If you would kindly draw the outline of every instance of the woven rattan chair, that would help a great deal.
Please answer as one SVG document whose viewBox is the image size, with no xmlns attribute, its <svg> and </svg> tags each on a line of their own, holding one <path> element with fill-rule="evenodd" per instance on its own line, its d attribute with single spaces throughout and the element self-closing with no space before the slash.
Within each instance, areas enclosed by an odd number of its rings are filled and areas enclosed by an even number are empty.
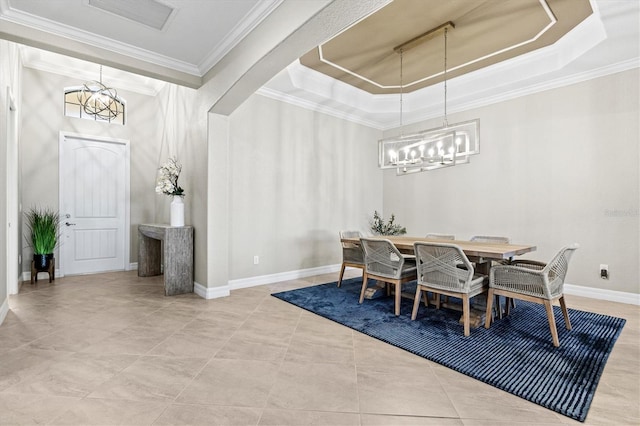
<svg viewBox="0 0 640 426">
<path fill-rule="evenodd" d="M 415 242 L 414 247 L 418 272 L 418 281 L 411 320 L 415 320 L 419 309 L 421 292 L 432 291 L 435 295 L 436 307 L 440 308 L 440 294 L 448 296 L 462 298 L 464 335 L 470 336 L 470 299 L 487 291 L 487 277 L 475 274 L 473 266 L 460 247 L 452 244 L 443 244 Z M 463 265 L 464 269 L 457 266 Z"/>
<path fill-rule="evenodd" d="M 415 256 L 402 254 L 389 240 L 383 239 L 375 239 L 361 238 L 361 241 L 365 256 L 365 265 L 363 282 L 360 296 L 359 303 L 363 302 L 368 280 L 371 279 L 387 283 L 387 290 L 392 283 L 395 287 L 395 307 L 394 312 L 397 317 L 400 313 L 401 288 L 404 283 L 416 280 L 416 271 Z"/>
<path fill-rule="evenodd" d="M 484 243 L 510 244 L 510 240 L 508 237 L 494 236 L 486 236 L 474 236 L 470 238 L 470 241 Z M 499 296 L 496 296 L 495 299 L 496 306 L 495 306 L 497 314 L 500 319 L 502 318 L 502 308 Z M 491 265 L 502 265 L 511 263 L 511 259 L 506 259 L 504 260 L 497 260 L 491 261 Z M 515 307 L 515 303 L 514 299 L 507 299 L 505 310 L 508 311 L 510 307 Z"/>
<path fill-rule="evenodd" d="M 360 245 L 346 242 L 341 242 L 342 246 L 342 264 L 337 287 L 340 287 L 343 279 L 344 272 L 346 267 L 350 267 L 362 269 L 364 273 L 364 253 Z M 344 238 L 361 238 L 362 236 L 360 232 L 356 231 L 342 231 L 339 233 L 341 241 Z"/>
<path fill-rule="evenodd" d="M 554 302 L 558 301 L 561 307 L 567 331 L 572 329 L 563 293 L 563 286 L 569 262 L 574 251 L 578 248 L 578 243 L 564 248 L 547 264 L 535 261 L 527 260 L 514 261 L 511 265 L 496 266 L 491 269 L 490 276 L 490 286 L 487 301 L 485 328 L 489 328 L 492 320 L 491 312 L 492 306 L 492 296 L 497 295 L 539 303 L 545 305 L 550 330 L 554 346 L 559 347 L 559 340 L 552 306 Z"/>
<path fill-rule="evenodd" d="M 453 235 L 447 234 L 429 233 L 431 234 L 427 234 L 425 238 L 430 239 L 449 240 L 455 240 L 455 236 Z"/>
</svg>

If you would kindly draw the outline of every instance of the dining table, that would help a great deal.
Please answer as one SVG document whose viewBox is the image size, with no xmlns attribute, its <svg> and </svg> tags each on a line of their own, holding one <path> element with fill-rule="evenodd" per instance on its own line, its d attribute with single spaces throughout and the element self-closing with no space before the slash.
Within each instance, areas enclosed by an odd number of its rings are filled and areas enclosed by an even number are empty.
<svg viewBox="0 0 640 426">
<path fill-rule="evenodd" d="M 403 253 L 408 254 L 414 254 L 414 242 L 423 242 L 453 244 L 459 246 L 465 254 L 474 265 L 476 272 L 488 276 L 494 261 L 500 262 L 509 261 L 518 256 L 535 251 L 537 246 L 529 244 L 521 244 L 485 242 L 462 240 L 448 240 L 413 236 L 399 235 L 392 236 L 375 236 L 367 238 L 376 238 L 389 240 L 392 243 Z M 484 323 L 484 311 L 481 305 L 476 309 L 472 309 L 471 315 L 471 327 L 477 327 Z M 341 242 L 351 243 L 355 245 L 360 245 L 360 239 L 356 237 L 351 237 L 347 238 L 342 238 Z M 447 308 L 447 302 L 442 305 Z M 450 306 L 457 309 L 456 305 Z M 501 318 L 502 312 L 498 313 Z"/>
<path fill-rule="evenodd" d="M 496 243 L 481 242 L 464 240 L 448 240 L 401 235 L 396 235 L 392 236 L 376 236 L 368 238 L 386 239 L 392 242 L 401 252 L 411 254 L 413 253 L 413 244 L 416 242 L 424 242 L 454 244 L 460 247 L 470 261 L 475 263 L 477 272 L 485 274 L 489 273 L 492 261 L 501 261 L 510 260 L 516 257 L 536 250 L 536 246 L 528 244 Z M 359 238 L 352 238 L 342 238 L 341 241 L 357 245 L 361 244 Z"/>
</svg>

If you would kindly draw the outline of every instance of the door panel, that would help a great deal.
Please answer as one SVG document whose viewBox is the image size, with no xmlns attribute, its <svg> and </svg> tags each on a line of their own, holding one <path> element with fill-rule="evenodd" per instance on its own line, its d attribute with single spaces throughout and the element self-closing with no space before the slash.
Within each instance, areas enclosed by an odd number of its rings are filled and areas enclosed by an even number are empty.
<svg viewBox="0 0 640 426">
<path fill-rule="evenodd" d="M 63 239 L 60 248 L 62 263 L 61 268 L 64 274 L 82 274 L 126 269 L 125 261 L 128 257 L 128 198 L 128 144 L 120 141 L 107 139 L 99 140 L 87 137 L 64 135 L 61 139 L 61 206 Z"/>
</svg>

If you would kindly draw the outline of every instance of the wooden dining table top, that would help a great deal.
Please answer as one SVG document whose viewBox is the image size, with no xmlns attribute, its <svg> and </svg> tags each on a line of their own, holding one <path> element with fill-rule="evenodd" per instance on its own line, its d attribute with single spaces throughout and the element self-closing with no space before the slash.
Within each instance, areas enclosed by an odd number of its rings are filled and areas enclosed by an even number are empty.
<svg viewBox="0 0 640 426">
<path fill-rule="evenodd" d="M 453 244 L 459 246 L 468 257 L 477 259 L 498 260 L 509 259 L 524 254 L 535 251 L 537 246 L 522 244 L 514 244 L 494 243 L 480 242 L 461 240 L 448 240 L 409 236 L 375 236 L 367 238 L 385 239 L 390 240 L 400 251 L 412 251 L 414 242 L 423 242 Z M 341 242 L 346 242 L 355 244 L 359 244 L 359 238 L 342 238 Z"/>
</svg>

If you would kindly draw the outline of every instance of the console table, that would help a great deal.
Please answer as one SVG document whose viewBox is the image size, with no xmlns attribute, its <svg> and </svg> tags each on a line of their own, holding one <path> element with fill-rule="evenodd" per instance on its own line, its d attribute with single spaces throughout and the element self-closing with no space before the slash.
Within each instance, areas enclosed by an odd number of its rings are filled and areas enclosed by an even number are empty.
<svg viewBox="0 0 640 426">
<path fill-rule="evenodd" d="M 164 267 L 164 283 L 166 296 L 193 292 L 193 226 L 174 227 L 162 224 L 140 224 L 138 228 L 139 247 L 138 260 L 138 276 L 142 277 L 162 275 L 161 260 Z M 162 241 L 165 245 L 162 251 Z"/>
</svg>

